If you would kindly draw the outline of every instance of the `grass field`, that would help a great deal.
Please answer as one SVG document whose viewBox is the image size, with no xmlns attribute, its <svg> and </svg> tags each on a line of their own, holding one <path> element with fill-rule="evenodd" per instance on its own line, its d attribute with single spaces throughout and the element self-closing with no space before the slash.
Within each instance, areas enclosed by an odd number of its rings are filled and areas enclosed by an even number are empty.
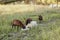
<svg viewBox="0 0 60 40">
<path fill-rule="evenodd" d="M 22 12 L 18 12 L 20 11 L 14 12 L 17 10 L 11 11 L 6 10 L 8 11 L 6 11 L 0 8 L 1 9 L 0 12 L 1 14 L 4 13 L 2 14 L 4 15 L 0 15 L 0 40 L 60 40 L 60 8 L 40 8 L 36 7 L 38 8 L 33 11 L 32 11 L 24 12 L 26 11 Z M 21 20 L 25 25 L 25 20 L 30 17 L 31 18 L 34 20 L 38 21 L 38 15 L 42 15 L 43 16 L 43 20 L 42 23 L 38 23 L 38 26 L 37 27 L 33 27 L 33 28 L 27 31 L 21 31 L 23 30 L 16 31 L 16 29 L 10 30 L 12 29 L 11 26 L 11 22 L 13 19 L 17 19 Z M 0 5 L 0 7 L 1 7 L 1 6 Z M 6 9 L 6 8 L 5 7 L 5 9 Z M 12 10 L 12 9 L 11 8 L 11 10 Z M 7 13 L 9 14 L 6 14 Z M 11 14 L 10 15 L 10 13 L 11 13 Z"/>
</svg>

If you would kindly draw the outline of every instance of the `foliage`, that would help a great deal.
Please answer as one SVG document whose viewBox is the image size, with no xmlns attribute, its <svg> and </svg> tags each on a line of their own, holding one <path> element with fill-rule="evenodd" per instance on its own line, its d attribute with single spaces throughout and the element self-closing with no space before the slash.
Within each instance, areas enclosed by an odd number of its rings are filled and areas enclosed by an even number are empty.
<svg viewBox="0 0 60 40">
<path fill-rule="evenodd" d="M 14 2 L 21 1 L 23 0 L 0 0 L 1 5 L 2 4 L 6 4 Z"/>
<path fill-rule="evenodd" d="M 57 0 L 0 0 L 0 4 L 4 4 L 13 3 L 19 1 L 21 2 L 24 1 L 25 4 L 29 4 L 30 2 L 31 1 L 34 3 L 39 4 L 50 4 L 51 1 L 53 2 L 53 3 L 57 1 Z M 58 0 L 59 2 L 60 0 Z"/>
</svg>

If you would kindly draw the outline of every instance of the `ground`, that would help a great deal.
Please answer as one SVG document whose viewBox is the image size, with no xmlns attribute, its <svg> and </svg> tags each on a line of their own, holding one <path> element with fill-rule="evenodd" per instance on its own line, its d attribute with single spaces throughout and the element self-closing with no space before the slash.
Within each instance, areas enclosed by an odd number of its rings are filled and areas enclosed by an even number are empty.
<svg viewBox="0 0 60 40">
<path fill-rule="evenodd" d="M 0 40 L 60 40 L 60 8 L 49 8 L 49 7 L 34 6 L 33 5 L 32 6 L 31 5 L 27 7 L 26 6 L 25 7 L 23 6 L 22 8 L 21 5 L 0 5 Z M 21 20 L 25 24 L 25 21 L 27 18 L 29 18 L 29 17 L 38 22 L 38 26 L 37 27 L 34 27 L 29 30 L 26 31 L 19 30 L 18 32 L 16 29 L 13 29 L 11 28 L 11 22 L 13 19 L 18 19 Z M 40 24 L 38 20 L 38 15 L 42 15 L 43 16 L 43 21 Z M 27 8 L 27 9 L 26 9 Z M 25 9 L 26 9 L 26 10 Z M 22 11 L 21 10 L 22 10 Z M 24 11 L 23 10 L 24 10 Z"/>
</svg>

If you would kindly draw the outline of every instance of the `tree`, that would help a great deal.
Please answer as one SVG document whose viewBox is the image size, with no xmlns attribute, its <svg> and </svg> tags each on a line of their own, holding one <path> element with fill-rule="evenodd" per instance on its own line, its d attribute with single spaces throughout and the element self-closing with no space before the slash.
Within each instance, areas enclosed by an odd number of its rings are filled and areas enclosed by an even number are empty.
<svg viewBox="0 0 60 40">
<path fill-rule="evenodd" d="M 30 0 L 25 0 L 25 3 L 28 4 L 29 4 Z"/>
<path fill-rule="evenodd" d="M 57 1 L 60 2 L 60 0 Z"/>
<path fill-rule="evenodd" d="M 21 0 L 0 0 L 0 3 L 3 4 L 7 4 L 19 1 L 23 1 Z"/>
<path fill-rule="evenodd" d="M 45 4 L 47 4 L 47 0 L 45 0 Z"/>
<path fill-rule="evenodd" d="M 42 0 L 37 0 L 36 3 L 38 4 L 42 4 Z"/>
<path fill-rule="evenodd" d="M 57 1 L 57 8 L 58 6 L 58 0 Z"/>
</svg>

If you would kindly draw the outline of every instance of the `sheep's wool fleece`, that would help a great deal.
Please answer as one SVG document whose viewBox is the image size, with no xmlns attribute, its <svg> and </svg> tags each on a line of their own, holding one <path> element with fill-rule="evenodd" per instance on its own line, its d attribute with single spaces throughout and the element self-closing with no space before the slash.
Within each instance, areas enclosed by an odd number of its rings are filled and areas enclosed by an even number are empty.
<svg viewBox="0 0 60 40">
<path fill-rule="evenodd" d="M 26 27 L 29 28 L 33 27 L 31 26 L 33 25 L 29 23 Z"/>
<path fill-rule="evenodd" d="M 37 26 L 37 22 L 35 21 L 31 21 L 30 25 L 31 23 L 32 25 L 33 26 Z"/>
</svg>

